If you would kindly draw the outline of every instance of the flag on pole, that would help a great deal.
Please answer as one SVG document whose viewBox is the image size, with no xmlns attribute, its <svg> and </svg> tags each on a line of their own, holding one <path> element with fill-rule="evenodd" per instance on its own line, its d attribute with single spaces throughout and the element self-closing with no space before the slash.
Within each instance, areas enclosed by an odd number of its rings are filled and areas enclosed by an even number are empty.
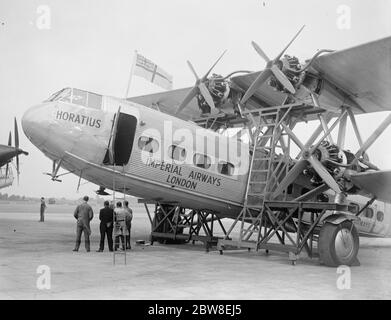
<svg viewBox="0 0 391 320">
<path fill-rule="evenodd" d="M 133 69 L 133 74 L 142 77 L 151 82 L 167 90 L 171 90 L 173 82 L 173 77 L 153 62 L 140 54 L 136 52 L 136 56 L 135 63 Z"/>
</svg>

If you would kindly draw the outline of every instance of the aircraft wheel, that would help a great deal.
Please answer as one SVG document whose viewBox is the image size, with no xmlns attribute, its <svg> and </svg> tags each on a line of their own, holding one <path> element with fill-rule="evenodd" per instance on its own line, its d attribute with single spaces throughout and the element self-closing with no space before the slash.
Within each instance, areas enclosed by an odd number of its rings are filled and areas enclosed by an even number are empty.
<svg viewBox="0 0 391 320">
<path fill-rule="evenodd" d="M 335 267 L 342 265 L 346 265 L 351 266 L 356 261 L 359 247 L 359 237 L 356 229 L 351 221 L 345 221 L 337 225 L 330 223 L 325 223 L 322 227 L 320 232 L 318 246 L 320 259 L 326 266 Z"/>
</svg>

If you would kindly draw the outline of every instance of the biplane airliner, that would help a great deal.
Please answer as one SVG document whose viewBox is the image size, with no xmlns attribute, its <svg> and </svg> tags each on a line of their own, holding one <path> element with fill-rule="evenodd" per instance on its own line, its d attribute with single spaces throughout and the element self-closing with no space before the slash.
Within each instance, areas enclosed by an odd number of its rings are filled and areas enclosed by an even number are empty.
<svg viewBox="0 0 391 320">
<path fill-rule="evenodd" d="M 17 176 L 19 176 L 19 155 L 21 154 L 28 155 L 28 153 L 19 148 L 19 137 L 17 124 L 16 117 L 14 120 L 14 131 L 15 147 L 12 146 L 12 136 L 10 131 L 9 136 L 8 145 L 0 145 L 0 189 L 7 187 L 12 185 L 14 178 L 12 170 L 10 164 L 13 158 L 16 158 L 16 166 Z"/>
<path fill-rule="evenodd" d="M 304 63 L 284 53 L 299 34 L 298 32 L 277 57 L 271 60 L 255 42 L 251 43 L 256 51 L 266 62 L 265 70 L 256 72 L 238 71 L 222 76 L 210 73 L 221 57 L 201 79 L 190 62 L 187 63 L 197 79 L 193 87 L 124 99 L 101 95 L 74 88 L 65 88 L 54 94 L 47 100 L 27 110 L 22 119 L 23 130 L 32 143 L 53 161 L 52 180 L 58 180 L 60 167 L 99 186 L 101 192 L 110 189 L 141 198 L 178 204 L 182 207 L 213 212 L 220 218 L 229 218 L 242 224 L 238 242 L 232 241 L 229 230 L 221 243 L 221 249 L 230 244 L 252 248 L 278 249 L 298 255 L 303 248 L 312 254 L 312 241 L 316 241 L 321 262 L 330 266 L 356 264 L 359 245 L 358 235 L 383 237 L 390 236 L 391 198 L 391 171 L 382 171 L 370 160 L 367 151 L 391 122 L 391 115 L 387 116 L 370 137 L 364 141 L 355 120 L 355 115 L 383 111 L 391 111 L 391 37 L 339 51 L 321 50 Z M 305 121 L 318 121 L 319 125 L 306 142 L 302 142 L 294 132 L 296 124 Z M 345 147 L 346 127 L 349 119 L 360 147 L 354 152 Z M 224 133 L 226 128 L 239 128 L 238 133 L 230 136 Z M 291 143 L 297 145 L 300 151 L 296 157 L 290 148 Z M 279 247 L 268 242 L 273 235 L 279 239 Z M 244 143 L 240 138 L 245 130 L 250 140 Z M 335 140 L 331 133 L 338 127 L 338 136 Z M 249 237 L 257 233 L 255 242 Z M 297 234 L 297 242 L 292 238 L 292 234 Z"/>
</svg>

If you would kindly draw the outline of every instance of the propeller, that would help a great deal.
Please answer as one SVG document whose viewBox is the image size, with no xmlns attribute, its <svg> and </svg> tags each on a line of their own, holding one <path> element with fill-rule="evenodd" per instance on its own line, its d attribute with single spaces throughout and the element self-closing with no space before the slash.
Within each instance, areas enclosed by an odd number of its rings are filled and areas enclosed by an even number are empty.
<svg viewBox="0 0 391 320">
<path fill-rule="evenodd" d="M 19 138 L 18 127 L 16 117 L 14 119 L 14 132 L 15 146 L 16 150 L 20 151 L 19 150 Z M 18 185 L 19 183 L 20 168 L 19 161 L 19 153 L 17 153 L 16 156 L 16 163 L 17 179 Z M 23 153 L 25 153 L 24 151 Z"/>
<path fill-rule="evenodd" d="M 304 146 L 291 129 L 284 124 L 282 124 L 286 132 L 295 143 L 301 150 L 301 159 L 297 161 L 281 182 L 273 193 L 273 198 L 277 197 L 278 195 L 294 181 L 298 178 L 298 177 L 309 164 L 329 187 L 337 193 L 341 193 L 341 189 L 335 180 L 332 176 L 318 159 L 315 155 L 315 151 L 321 142 L 327 137 L 329 133 L 335 126 L 337 122 L 337 120 L 330 129 L 325 134 L 321 140 L 314 146 L 310 147 L 311 142 L 309 141 Z"/>
<path fill-rule="evenodd" d="M 285 52 L 302 31 L 305 26 L 303 25 L 293 38 L 274 60 L 270 60 L 269 58 L 259 45 L 253 41 L 251 42 L 253 47 L 256 51 L 266 62 L 266 68 L 261 72 L 248 89 L 245 93 L 241 100 L 241 104 L 244 104 L 266 80 L 272 75 L 276 78 L 279 83 L 288 91 L 293 94 L 295 94 L 295 89 L 289 80 L 286 76 L 280 69 L 278 65 L 280 59 Z"/>
<path fill-rule="evenodd" d="M 226 52 L 228 50 L 225 50 L 202 78 L 199 77 L 190 61 L 187 61 L 188 66 L 196 78 L 196 82 L 193 88 L 189 92 L 181 103 L 178 107 L 175 114 L 179 114 L 190 102 L 193 98 L 197 96 L 197 94 L 201 94 L 205 100 L 212 109 L 215 108 L 215 104 L 211 95 L 205 84 L 205 82 L 210 73 Z"/>
<path fill-rule="evenodd" d="M 10 131 L 9 133 L 8 146 L 11 146 L 12 142 L 12 136 Z M 9 163 L 7 163 L 6 166 L 6 172 L 5 176 L 8 177 L 9 167 Z"/>
</svg>

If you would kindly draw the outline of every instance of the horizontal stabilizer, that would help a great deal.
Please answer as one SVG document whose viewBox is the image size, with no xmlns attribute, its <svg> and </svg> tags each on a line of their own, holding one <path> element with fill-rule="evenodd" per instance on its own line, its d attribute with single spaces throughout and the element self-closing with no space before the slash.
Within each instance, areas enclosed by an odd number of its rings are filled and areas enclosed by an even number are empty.
<svg viewBox="0 0 391 320">
<path fill-rule="evenodd" d="M 379 200 L 385 201 L 391 203 L 391 171 L 373 171 L 369 172 L 359 173 L 350 176 L 352 182 L 359 187 L 364 191 L 373 195 Z"/>
</svg>

